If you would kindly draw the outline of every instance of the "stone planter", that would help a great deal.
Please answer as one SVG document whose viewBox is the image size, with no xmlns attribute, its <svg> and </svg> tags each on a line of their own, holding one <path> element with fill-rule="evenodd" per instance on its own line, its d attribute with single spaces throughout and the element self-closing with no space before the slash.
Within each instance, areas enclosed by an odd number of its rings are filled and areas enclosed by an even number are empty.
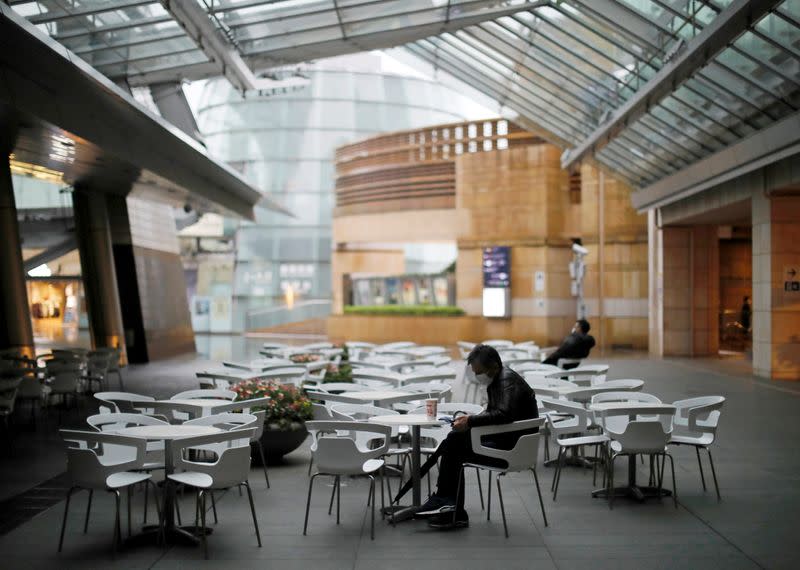
<svg viewBox="0 0 800 570">
<path fill-rule="evenodd" d="M 308 434 L 305 424 L 301 423 L 296 423 L 289 429 L 273 429 L 266 425 L 260 441 L 268 465 L 281 463 L 283 456 L 297 449 L 305 440 Z M 253 460 L 255 463 L 260 464 L 260 456 L 254 453 Z"/>
</svg>

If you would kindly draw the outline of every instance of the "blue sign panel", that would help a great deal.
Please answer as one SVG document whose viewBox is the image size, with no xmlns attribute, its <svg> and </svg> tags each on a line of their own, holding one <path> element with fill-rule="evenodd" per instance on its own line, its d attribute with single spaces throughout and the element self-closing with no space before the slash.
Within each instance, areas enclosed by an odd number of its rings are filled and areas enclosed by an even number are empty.
<svg viewBox="0 0 800 570">
<path fill-rule="evenodd" d="M 511 275 L 510 254 L 510 248 L 507 246 L 496 246 L 483 248 L 483 284 L 484 288 L 509 288 L 511 284 L 510 279 Z"/>
</svg>

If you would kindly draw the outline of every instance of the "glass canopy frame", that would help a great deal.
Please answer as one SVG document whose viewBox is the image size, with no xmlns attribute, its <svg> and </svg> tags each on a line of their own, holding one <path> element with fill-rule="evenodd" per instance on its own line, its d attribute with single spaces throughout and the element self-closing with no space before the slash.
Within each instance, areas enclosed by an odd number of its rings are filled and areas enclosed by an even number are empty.
<svg viewBox="0 0 800 570">
<path fill-rule="evenodd" d="M 228 46 L 252 66 L 276 65 L 288 53 L 323 53 L 328 45 L 338 53 L 404 45 L 416 57 L 469 84 L 545 130 L 554 142 L 567 148 L 579 146 L 646 85 L 699 34 L 737 0 L 341 0 L 183 0 L 200 6 Z M 782 0 L 714 57 L 622 129 L 593 157 L 637 187 L 647 186 L 778 121 L 800 109 L 800 0 Z M 163 77 L 162 71 L 187 79 L 209 76 L 218 65 L 162 4 L 154 0 L 10 0 L 14 9 L 112 79 Z"/>
</svg>

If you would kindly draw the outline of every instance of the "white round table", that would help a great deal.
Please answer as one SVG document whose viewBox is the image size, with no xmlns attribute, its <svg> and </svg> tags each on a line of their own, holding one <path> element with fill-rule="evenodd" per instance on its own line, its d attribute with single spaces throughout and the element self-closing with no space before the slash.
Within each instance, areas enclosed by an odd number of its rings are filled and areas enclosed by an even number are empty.
<svg viewBox="0 0 800 570">
<path fill-rule="evenodd" d="M 165 445 L 164 453 L 165 459 L 165 478 L 174 472 L 171 444 L 172 440 L 188 437 L 214 434 L 224 431 L 213 426 L 177 425 L 165 424 L 159 425 L 138 426 L 120 429 L 115 432 L 120 435 L 163 441 Z M 174 517 L 175 509 L 175 485 L 165 484 L 164 489 L 165 497 L 163 517 L 164 525 L 164 535 L 167 540 L 180 539 L 197 545 L 196 532 L 194 525 L 182 528 L 175 525 Z M 146 528 L 143 534 L 135 538 L 139 540 L 158 539 L 158 526 L 154 528 Z M 212 529 L 207 528 L 200 531 L 210 533 Z"/>
<path fill-rule="evenodd" d="M 393 414 L 369 417 L 369 422 L 388 426 L 410 426 L 412 435 L 412 451 L 411 455 L 412 463 L 412 501 L 413 505 L 411 509 L 406 509 L 408 515 L 413 516 L 416 507 L 421 506 L 421 476 L 420 472 L 421 462 L 420 439 L 420 428 L 424 426 L 433 427 L 442 425 L 441 421 L 423 414 Z M 401 521 L 406 518 L 402 510 L 394 513 L 394 518 Z"/>
</svg>

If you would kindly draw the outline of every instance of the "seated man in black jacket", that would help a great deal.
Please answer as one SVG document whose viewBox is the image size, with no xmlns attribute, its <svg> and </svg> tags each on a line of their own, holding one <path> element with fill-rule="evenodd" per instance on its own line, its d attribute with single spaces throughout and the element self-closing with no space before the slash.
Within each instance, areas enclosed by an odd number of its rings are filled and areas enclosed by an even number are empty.
<svg viewBox="0 0 800 570">
<path fill-rule="evenodd" d="M 467 362 L 480 382 L 487 386 L 488 404 L 485 411 L 479 414 L 458 416 L 453 422 L 453 430 L 440 446 L 441 459 L 436 493 L 432 495 L 418 513 L 417 517 L 432 517 L 428 524 L 435 528 L 468 527 L 468 516 L 463 507 L 464 501 L 463 463 L 474 462 L 504 467 L 504 461 L 475 454 L 472 450 L 469 428 L 489 425 L 504 424 L 538 417 L 538 407 L 534 393 L 521 376 L 509 368 L 503 366 L 498 351 L 487 345 L 476 345 L 468 356 Z M 495 447 L 499 449 L 513 449 L 519 437 L 538 431 L 536 429 L 499 434 L 490 441 L 483 441 L 484 445 Z M 455 523 L 452 510 L 456 510 Z"/>
<path fill-rule="evenodd" d="M 580 359 L 588 357 L 590 351 L 595 345 L 595 341 L 594 337 L 588 334 L 591 328 L 589 323 L 586 319 L 581 319 L 576 322 L 571 331 L 556 351 L 549 355 L 547 359 L 542 362 L 545 364 L 557 365 L 559 359 L 563 358 L 568 359 Z M 579 364 L 569 364 L 564 366 L 564 369 L 576 368 Z"/>
</svg>

